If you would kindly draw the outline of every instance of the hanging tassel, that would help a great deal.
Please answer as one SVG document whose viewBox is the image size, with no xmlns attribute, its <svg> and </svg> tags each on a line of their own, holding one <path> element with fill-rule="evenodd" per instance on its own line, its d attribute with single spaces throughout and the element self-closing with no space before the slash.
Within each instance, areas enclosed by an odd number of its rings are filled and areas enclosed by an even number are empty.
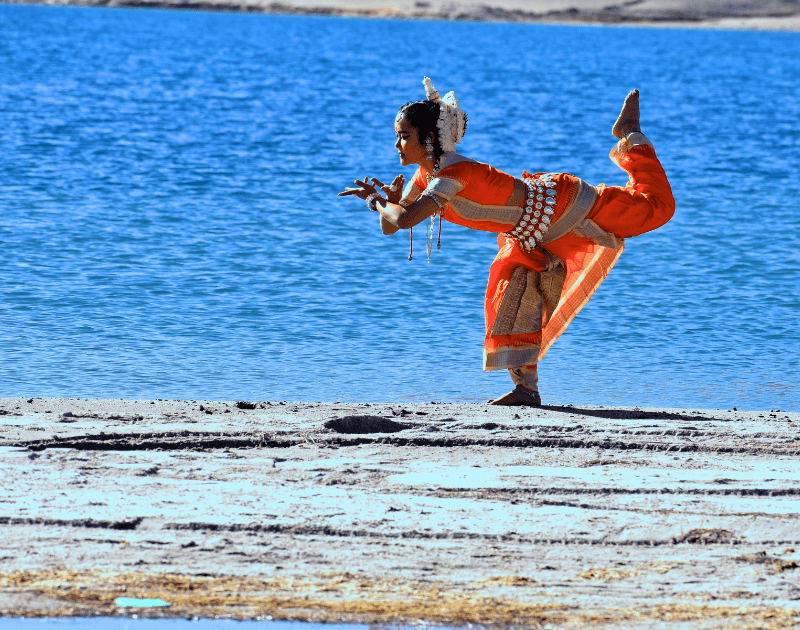
<svg viewBox="0 0 800 630">
<path fill-rule="evenodd" d="M 430 263 L 430 257 L 432 250 L 432 244 L 435 221 L 435 214 L 430 216 L 430 223 L 426 227 L 426 244 L 427 256 L 428 266 Z"/>
<path fill-rule="evenodd" d="M 410 250 L 408 260 L 410 261 L 412 260 L 413 248 L 413 228 L 412 226 L 409 230 L 410 236 Z"/>
<path fill-rule="evenodd" d="M 437 246 L 437 250 L 442 248 L 441 247 L 441 241 L 442 221 L 442 216 L 440 213 L 439 218 L 439 226 L 438 233 Z"/>
</svg>

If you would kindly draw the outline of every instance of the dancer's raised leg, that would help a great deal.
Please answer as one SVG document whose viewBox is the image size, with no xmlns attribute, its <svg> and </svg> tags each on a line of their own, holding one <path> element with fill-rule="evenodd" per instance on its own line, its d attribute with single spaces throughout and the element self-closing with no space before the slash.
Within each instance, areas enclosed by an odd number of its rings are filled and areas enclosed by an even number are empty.
<svg viewBox="0 0 800 630">
<path fill-rule="evenodd" d="M 588 216 L 604 230 L 620 238 L 627 238 L 639 235 L 662 226 L 671 219 L 675 211 L 675 202 L 667 177 L 651 143 L 641 132 L 639 125 L 639 93 L 634 89 L 626 98 L 620 114 L 612 129 L 612 134 L 620 139 L 610 154 L 611 159 L 630 176 L 628 184 L 622 187 L 600 185 L 597 189 L 598 198 Z"/>
</svg>

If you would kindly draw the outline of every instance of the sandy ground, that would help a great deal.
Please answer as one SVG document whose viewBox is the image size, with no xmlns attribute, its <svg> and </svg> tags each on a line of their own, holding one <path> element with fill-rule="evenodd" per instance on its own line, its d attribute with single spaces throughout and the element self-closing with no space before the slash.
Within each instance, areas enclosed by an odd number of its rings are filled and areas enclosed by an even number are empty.
<svg viewBox="0 0 800 630">
<path fill-rule="evenodd" d="M 634 409 L 591 407 L 495 408 L 474 404 L 325 404 L 0 398 L 0 615 L 105 615 L 258 618 L 403 624 L 510 624 L 521 627 L 624 628 L 800 628 L 800 414 L 777 411 Z M 162 597 L 172 607 L 147 611 L 116 608 L 115 597 Z"/>
<path fill-rule="evenodd" d="M 688 27 L 763 30 L 800 30 L 800 0 L 31 0 L 9 0 L 13 2 L 94 6 L 166 8 L 291 14 L 462 20 L 502 21 Z"/>
</svg>

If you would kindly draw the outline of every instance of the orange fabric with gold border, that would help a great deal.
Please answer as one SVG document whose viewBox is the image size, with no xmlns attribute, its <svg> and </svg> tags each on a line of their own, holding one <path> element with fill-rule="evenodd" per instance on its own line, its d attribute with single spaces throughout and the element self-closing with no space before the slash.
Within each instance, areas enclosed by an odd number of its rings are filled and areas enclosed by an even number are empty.
<svg viewBox="0 0 800 630">
<path fill-rule="evenodd" d="M 487 222 L 466 220 L 448 208 L 442 216 L 448 220 L 474 229 L 497 232 L 499 251 L 491 266 L 485 298 L 485 330 L 484 352 L 488 355 L 510 349 L 538 349 L 537 358 L 527 365 L 534 364 L 543 358 L 549 349 L 595 292 L 619 258 L 624 248 L 614 249 L 598 245 L 593 241 L 570 232 L 561 237 L 530 252 L 525 252 L 516 241 L 507 242 L 504 234 L 515 226 Z M 625 140 L 621 140 L 610 153 L 610 158 L 629 174 L 628 185 L 621 187 L 595 187 L 598 197 L 587 217 L 604 230 L 622 239 L 638 235 L 657 228 L 666 223 L 674 215 L 675 203 L 667 177 L 651 146 L 641 144 L 628 150 Z M 508 335 L 490 335 L 492 328 L 515 269 L 521 267 L 542 273 L 547 267 L 547 257 L 541 248 L 545 248 L 565 263 L 566 275 L 559 302 L 549 319 L 543 314 L 542 330 L 536 332 Z M 441 171 L 438 175 L 458 179 L 466 186 L 458 195 L 482 204 L 504 204 L 513 189 L 513 177 L 486 165 L 470 162 L 461 162 Z M 557 204 L 551 221 L 554 226 L 575 197 L 580 180 L 569 174 L 551 174 L 557 185 Z M 425 173 L 418 169 L 414 179 L 423 189 L 426 184 Z"/>
</svg>

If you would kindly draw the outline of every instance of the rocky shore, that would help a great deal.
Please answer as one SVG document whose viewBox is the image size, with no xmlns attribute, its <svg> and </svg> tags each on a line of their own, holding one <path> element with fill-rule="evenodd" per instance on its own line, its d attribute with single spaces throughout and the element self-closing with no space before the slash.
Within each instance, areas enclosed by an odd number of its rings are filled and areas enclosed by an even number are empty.
<svg viewBox="0 0 800 630">
<path fill-rule="evenodd" d="M 0 500 L 0 616 L 120 615 L 343 621 L 383 624 L 511 624 L 517 627 L 800 628 L 800 441 L 799 413 L 595 407 L 494 408 L 476 404 L 383 404 L 0 398 L 0 471 L 4 492 Z M 116 597 L 163 599 L 169 607 L 136 610 L 115 604 Z"/>
<path fill-rule="evenodd" d="M 689 0 L 630 0 L 619 2 L 612 0 L 279 0 L 45 0 L 36 4 L 143 8 L 157 8 L 309 15 L 417 19 L 529 22 L 580 24 L 627 25 L 776 30 L 800 30 L 800 0 L 702 0 L 696 3 Z"/>
</svg>

